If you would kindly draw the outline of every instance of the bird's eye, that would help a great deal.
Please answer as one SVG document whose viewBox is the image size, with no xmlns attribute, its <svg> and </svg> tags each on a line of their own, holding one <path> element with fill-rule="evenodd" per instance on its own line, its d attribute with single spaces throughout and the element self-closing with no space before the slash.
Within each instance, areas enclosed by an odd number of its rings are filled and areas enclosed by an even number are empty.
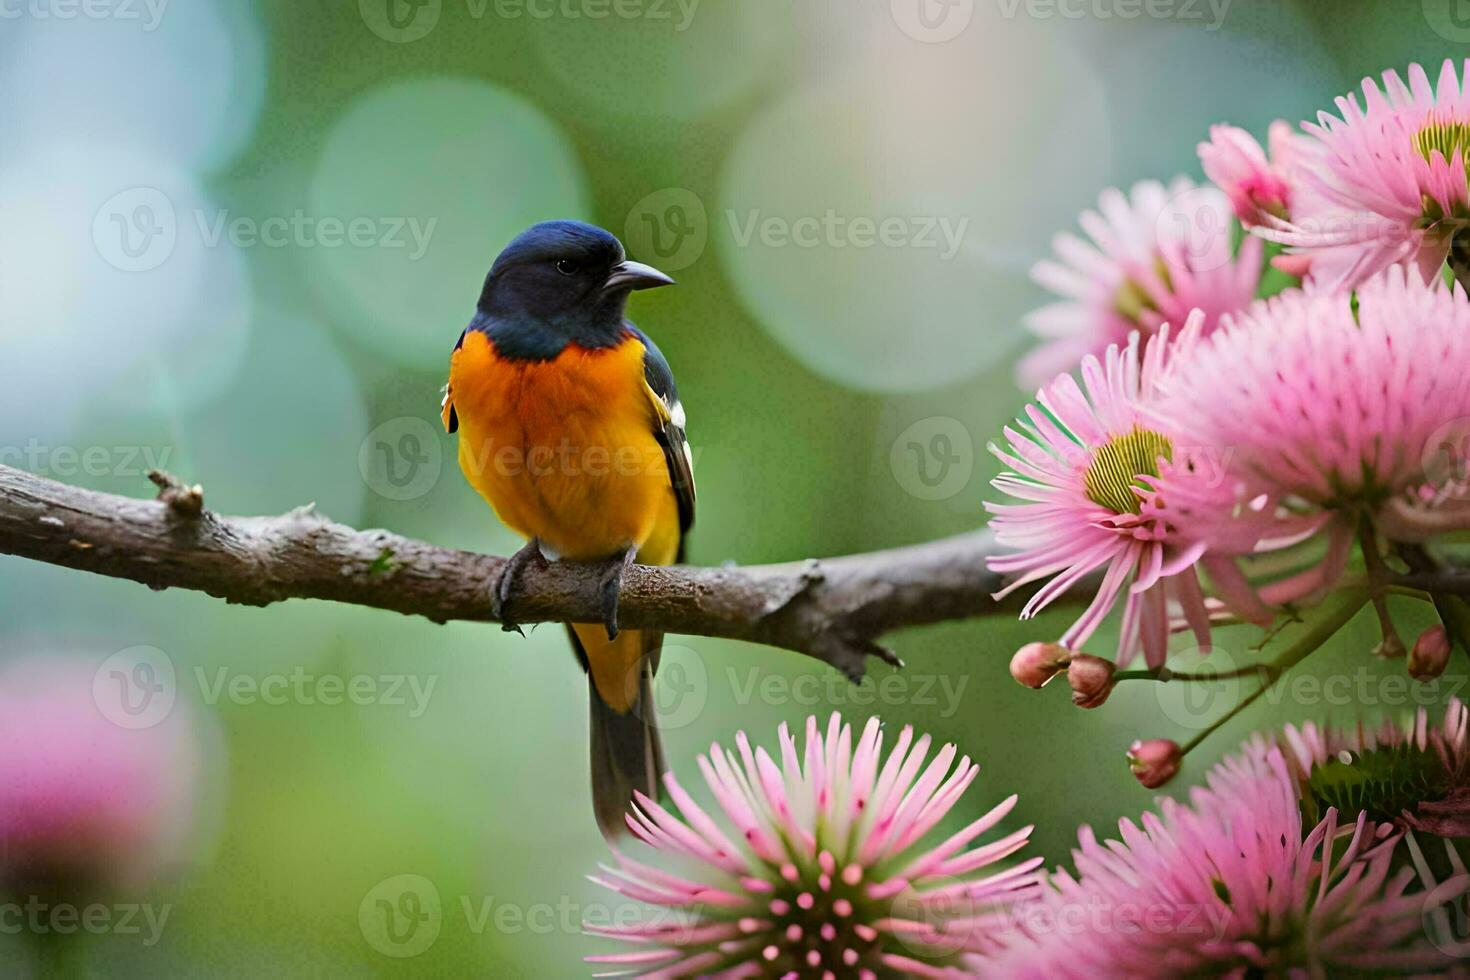
<svg viewBox="0 0 1470 980">
<path fill-rule="evenodd" d="M 566 259 L 561 259 L 556 262 L 556 270 L 563 275 L 568 276 L 576 275 L 579 271 L 579 266 L 574 261 Z"/>
</svg>

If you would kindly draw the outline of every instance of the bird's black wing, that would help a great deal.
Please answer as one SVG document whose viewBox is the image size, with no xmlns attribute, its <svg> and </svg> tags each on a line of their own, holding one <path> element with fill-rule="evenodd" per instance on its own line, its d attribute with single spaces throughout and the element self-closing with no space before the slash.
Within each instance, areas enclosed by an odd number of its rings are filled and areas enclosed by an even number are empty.
<svg viewBox="0 0 1470 980">
<path fill-rule="evenodd" d="M 675 381 L 669 364 L 654 342 L 630 323 L 629 328 L 645 347 L 644 362 L 646 383 L 654 400 L 658 418 L 654 434 L 663 449 L 678 507 L 681 537 L 687 534 L 694 521 L 696 492 L 692 468 L 692 456 L 687 439 L 685 412 L 679 400 Z M 683 561 L 683 544 L 681 540 L 679 561 Z"/>
</svg>

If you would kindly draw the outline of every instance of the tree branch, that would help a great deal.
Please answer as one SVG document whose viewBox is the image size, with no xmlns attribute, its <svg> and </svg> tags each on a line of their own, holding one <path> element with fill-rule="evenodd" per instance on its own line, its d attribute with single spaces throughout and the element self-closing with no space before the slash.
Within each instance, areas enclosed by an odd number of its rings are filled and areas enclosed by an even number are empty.
<svg viewBox="0 0 1470 980">
<path fill-rule="evenodd" d="M 503 558 L 439 547 L 381 530 L 358 530 L 332 522 L 308 506 L 274 517 L 223 517 L 203 508 L 203 492 L 160 472 L 149 475 L 160 488 L 159 499 L 146 500 L 88 491 L 0 465 L 0 553 L 139 582 L 156 589 L 181 588 L 201 591 L 233 603 L 261 606 L 291 598 L 324 599 L 422 616 L 439 623 L 451 620 L 491 621 L 489 593 L 505 563 Z M 824 660 L 857 681 L 870 655 L 900 664 L 876 639 L 894 629 L 987 614 L 1003 608 L 990 595 L 1003 584 L 985 565 L 994 541 L 983 531 L 916 546 L 822 560 L 742 568 L 632 567 L 623 579 L 618 616 L 624 627 L 745 640 L 793 650 Z M 601 622 L 597 591 L 600 566 L 561 562 L 530 565 L 505 613 L 517 622 Z"/>
</svg>

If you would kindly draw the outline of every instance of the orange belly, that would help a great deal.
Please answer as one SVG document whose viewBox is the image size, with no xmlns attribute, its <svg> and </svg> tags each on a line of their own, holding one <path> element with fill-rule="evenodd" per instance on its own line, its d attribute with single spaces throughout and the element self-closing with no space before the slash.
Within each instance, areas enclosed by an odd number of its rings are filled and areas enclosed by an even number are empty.
<svg viewBox="0 0 1470 980">
<path fill-rule="evenodd" d="M 487 499 L 503 522 L 524 537 L 536 537 L 553 556 L 584 560 L 606 559 L 634 546 L 644 564 L 669 564 L 677 554 L 679 533 L 677 506 L 663 452 L 654 435 L 654 411 L 644 390 L 643 344 L 632 337 L 618 347 L 598 350 L 570 346 L 552 361 L 538 362 L 501 359 L 484 333 L 470 330 L 452 361 L 450 383 L 459 423 L 459 459 L 467 480 Z"/>
</svg>

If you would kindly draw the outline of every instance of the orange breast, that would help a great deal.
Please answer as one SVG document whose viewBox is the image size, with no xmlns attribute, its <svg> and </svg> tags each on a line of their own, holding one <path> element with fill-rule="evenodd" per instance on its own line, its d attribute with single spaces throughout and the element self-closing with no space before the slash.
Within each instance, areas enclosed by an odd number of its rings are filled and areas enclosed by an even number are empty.
<svg viewBox="0 0 1470 980">
<path fill-rule="evenodd" d="M 644 563 L 665 564 L 673 561 L 678 542 L 677 507 L 662 449 L 653 435 L 655 416 L 644 385 L 644 345 L 633 336 L 615 348 L 591 350 L 571 345 L 552 361 L 533 362 L 502 359 L 485 333 L 470 330 L 451 362 L 450 387 L 459 423 L 459 459 L 468 481 L 487 499 L 505 524 L 525 537 L 536 537 L 557 556 L 585 560 L 604 559 L 634 545 Z"/>
</svg>

